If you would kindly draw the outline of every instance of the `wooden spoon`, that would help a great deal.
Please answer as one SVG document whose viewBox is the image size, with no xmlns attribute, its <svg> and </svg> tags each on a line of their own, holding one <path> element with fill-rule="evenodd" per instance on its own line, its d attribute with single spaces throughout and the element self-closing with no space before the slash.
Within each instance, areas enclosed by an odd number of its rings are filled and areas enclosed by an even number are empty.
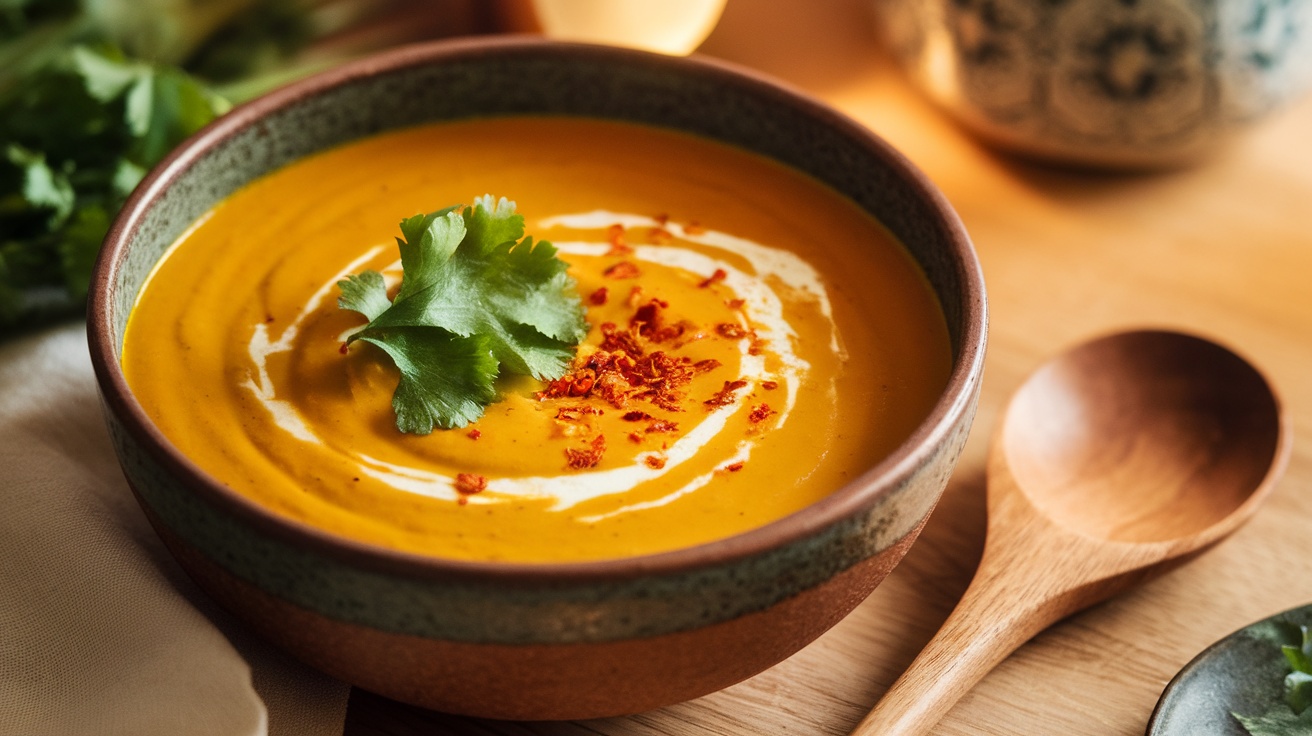
<svg viewBox="0 0 1312 736">
<path fill-rule="evenodd" d="M 1139 331 L 1112 335 L 1080 346 L 1042 366 L 1015 394 L 1002 419 L 988 457 L 987 536 L 979 569 L 961 601 L 926 648 L 853 732 L 864 736 L 903 736 L 927 733 L 966 691 L 1023 643 L 1053 623 L 1174 567 L 1221 540 L 1248 519 L 1282 474 L 1289 455 L 1289 436 L 1272 388 L 1259 372 L 1237 355 L 1205 339 L 1173 332 Z"/>
</svg>

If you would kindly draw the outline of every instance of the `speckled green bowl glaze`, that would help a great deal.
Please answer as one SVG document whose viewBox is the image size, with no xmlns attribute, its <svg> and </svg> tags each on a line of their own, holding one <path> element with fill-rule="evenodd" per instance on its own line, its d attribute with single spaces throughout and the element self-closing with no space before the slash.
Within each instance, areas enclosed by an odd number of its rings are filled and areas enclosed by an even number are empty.
<svg viewBox="0 0 1312 736">
<path fill-rule="evenodd" d="M 969 240 L 947 202 L 910 163 L 869 131 L 830 108 L 757 76 L 713 61 L 658 56 L 620 49 L 519 40 L 481 40 L 409 47 L 330 71 L 238 108 L 184 144 L 146 178 L 111 228 L 95 272 L 89 314 L 90 346 L 109 426 L 123 470 L 158 534 L 200 585 L 264 636 L 329 674 L 398 700 L 451 712 L 498 718 L 565 719 L 632 713 L 703 695 L 751 676 L 788 657 L 837 622 L 869 594 L 903 556 L 933 509 L 965 441 L 978 399 L 987 324 L 983 279 Z M 434 121 L 520 114 L 572 115 L 635 121 L 699 134 L 764 154 L 823 180 L 883 221 L 921 262 L 947 313 L 955 360 L 949 383 L 930 415 L 894 454 L 830 497 L 778 522 L 722 541 L 651 556 L 574 564 L 503 564 L 460 562 L 402 553 L 340 538 L 275 515 L 227 489 L 177 451 L 149 420 L 124 380 L 118 358 L 125 325 L 142 283 L 170 244 L 198 217 L 245 183 L 311 153 L 390 129 Z"/>
</svg>

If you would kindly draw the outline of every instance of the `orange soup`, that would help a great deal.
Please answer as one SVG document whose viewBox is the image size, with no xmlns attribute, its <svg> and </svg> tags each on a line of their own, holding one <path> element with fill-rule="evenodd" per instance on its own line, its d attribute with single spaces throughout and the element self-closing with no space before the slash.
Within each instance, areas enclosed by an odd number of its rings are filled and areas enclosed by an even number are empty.
<svg viewBox="0 0 1312 736">
<path fill-rule="evenodd" d="M 693 546 L 767 524 L 826 496 L 890 454 L 926 416 L 947 382 L 951 357 L 945 319 L 923 273 L 888 231 L 848 200 L 814 180 L 762 157 L 707 140 L 638 125 L 582 119 L 538 117 L 455 122 L 393 132 L 315 155 L 249 184 L 208 213 L 182 236 L 141 291 L 125 337 L 122 365 L 133 391 L 161 431 L 187 456 L 229 488 L 289 517 L 339 535 L 387 547 L 448 558 L 539 562 L 615 558 Z M 398 221 L 476 198 L 488 193 L 514 200 L 531 236 L 556 245 L 587 309 L 588 333 L 564 379 L 549 383 L 509 376 L 498 382 L 499 399 L 472 425 L 420 435 L 399 432 L 391 407 L 399 372 L 379 347 L 345 340 L 367 320 L 337 306 L 339 280 L 368 268 L 398 281 Z"/>
</svg>

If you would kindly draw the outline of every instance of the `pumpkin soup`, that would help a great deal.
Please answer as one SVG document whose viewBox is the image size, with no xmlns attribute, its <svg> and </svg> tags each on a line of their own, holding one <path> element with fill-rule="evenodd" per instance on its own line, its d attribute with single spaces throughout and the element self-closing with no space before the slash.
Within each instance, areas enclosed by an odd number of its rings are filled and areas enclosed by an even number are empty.
<svg viewBox="0 0 1312 736">
<path fill-rule="evenodd" d="M 143 288 L 129 323 L 121 361 L 130 386 L 159 429 L 188 457 L 232 489 L 290 517 L 336 534 L 401 550 L 470 560 L 569 561 L 622 557 L 697 545 L 769 523 L 824 497 L 878 462 L 909 436 L 946 386 L 951 357 L 945 320 L 922 272 L 885 229 L 849 201 L 805 175 L 741 150 L 699 138 L 632 124 L 572 118 L 507 118 L 439 124 L 389 133 L 301 160 L 247 186 L 213 209 L 182 236 Z M 531 236 L 554 244 L 586 308 L 587 333 L 561 378 L 545 381 L 505 373 L 497 381 L 496 398 L 473 423 L 420 435 L 400 432 L 392 407 L 399 369 L 377 345 L 351 339 L 369 320 L 338 305 L 343 280 L 366 269 L 378 271 L 393 291 L 403 276 L 394 237 L 400 220 L 486 194 L 513 198 Z"/>
</svg>

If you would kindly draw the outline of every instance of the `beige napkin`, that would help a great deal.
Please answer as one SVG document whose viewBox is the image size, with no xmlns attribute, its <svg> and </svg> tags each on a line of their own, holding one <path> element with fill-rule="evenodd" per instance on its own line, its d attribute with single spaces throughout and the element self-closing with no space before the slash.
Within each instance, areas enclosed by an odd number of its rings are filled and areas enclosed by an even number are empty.
<svg viewBox="0 0 1312 736">
<path fill-rule="evenodd" d="M 119 471 L 103 424 L 82 324 L 73 324 L 0 344 L 0 734 L 16 736 L 313 736 L 342 734 L 348 687 L 301 666 L 257 639 L 205 597 L 171 559 L 146 522 Z"/>
</svg>

